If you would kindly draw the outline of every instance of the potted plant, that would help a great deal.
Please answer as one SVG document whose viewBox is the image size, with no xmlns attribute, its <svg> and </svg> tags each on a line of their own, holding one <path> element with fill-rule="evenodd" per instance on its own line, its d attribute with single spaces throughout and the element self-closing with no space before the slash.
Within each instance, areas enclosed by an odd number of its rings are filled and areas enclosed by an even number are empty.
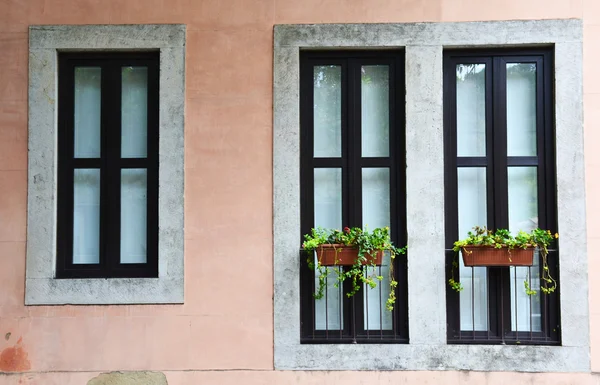
<svg viewBox="0 0 600 385">
<path fill-rule="evenodd" d="M 554 292 L 557 284 L 556 280 L 551 276 L 547 262 L 548 247 L 554 239 L 558 237 L 558 233 L 553 235 L 549 230 L 534 229 L 529 233 L 520 230 L 514 237 L 507 229 L 498 229 L 494 232 L 484 227 L 475 226 L 468 234 L 467 238 L 455 242 L 453 248 L 455 252 L 462 251 L 463 262 L 465 266 L 501 267 L 506 266 L 533 266 L 534 249 L 538 248 L 542 261 L 542 274 L 541 279 L 544 284 L 541 290 L 547 294 Z M 449 281 L 450 286 L 457 291 L 462 290 L 462 286 L 452 277 Z M 537 294 L 534 290 L 530 289 L 527 281 L 525 281 L 525 287 L 528 294 Z M 453 269 L 458 266 L 454 263 Z"/>
<path fill-rule="evenodd" d="M 393 262 L 397 254 L 406 254 L 406 247 L 398 248 L 393 245 L 389 233 L 389 227 L 377 228 L 371 231 L 357 227 L 346 227 L 342 230 L 317 228 L 311 229 L 311 233 L 304 235 L 303 249 L 309 254 L 307 261 L 310 268 L 319 272 L 319 286 L 314 295 L 315 300 L 323 297 L 326 284 L 326 279 L 331 270 L 337 274 L 336 288 L 347 279 L 351 279 L 352 284 L 351 290 L 346 293 L 347 297 L 351 297 L 359 291 L 362 283 L 366 284 L 375 289 L 378 281 L 382 280 L 384 276 L 376 275 L 373 268 L 373 273 L 369 274 L 365 266 L 377 266 L 382 264 L 382 259 L 385 252 L 390 253 L 390 293 L 386 303 L 386 308 L 391 311 L 395 302 L 395 289 L 398 284 L 393 275 Z M 333 266 L 344 266 L 344 269 L 328 269 Z M 316 252 L 316 263 L 314 256 Z"/>
</svg>

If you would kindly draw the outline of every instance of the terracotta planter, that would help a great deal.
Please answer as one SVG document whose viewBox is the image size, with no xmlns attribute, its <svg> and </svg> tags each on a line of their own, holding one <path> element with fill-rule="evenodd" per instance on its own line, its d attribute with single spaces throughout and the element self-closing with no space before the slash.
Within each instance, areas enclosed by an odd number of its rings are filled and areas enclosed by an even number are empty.
<svg viewBox="0 0 600 385">
<path fill-rule="evenodd" d="M 533 266 L 534 247 L 524 249 L 520 248 L 509 249 L 507 248 L 496 248 L 489 246 L 467 246 L 462 248 L 462 253 L 463 261 L 465 266 L 487 266 L 491 267 L 514 266 Z"/>
<path fill-rule="evenodd" d="M 358 248 L 347 246 L 340 244 L 330 244 L 317 247 L 317 258 L 322 266 L 353 266 L 358 256 Z M 382 265 L 383 251 L 379 251 L 377 252 L 366 256 L 366 260 L 362 265 L 369 265 L 373 264 L 378 265 Z"/>
</svg>

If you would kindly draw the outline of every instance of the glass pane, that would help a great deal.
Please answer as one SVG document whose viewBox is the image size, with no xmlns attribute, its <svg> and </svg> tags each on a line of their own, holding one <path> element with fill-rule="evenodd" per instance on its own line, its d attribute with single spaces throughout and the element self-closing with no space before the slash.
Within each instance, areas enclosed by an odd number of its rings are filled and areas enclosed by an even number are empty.
<svg viewBox="0 0 600 385">
<path fill-rule="evenodd" d="M 361 136 L 363 157 L 389 157 L 389 66 L 377 65 L 379 66 L 361 66 L 361 125 L 362 129 Z"/>
<path fill-rule="evenodd" d="M 95 67 L 75 67 L 74 84 L 75 84 L 74 99 L 74 156 L 77 158 L 96 158 L 100 157 L 101 130 L 100 126 L 101 122 L 101 68 Z"/>
<path fill-rule="evenodd" d="M 507 152 L 508 156 L 535 156 L 537 152 L 536 139 L 536 63 L 510 63 L 506 65 L 507 89 Z"/>
<path fill-rule="evenodd" d="M 486 156 L 485 143 L 486 137 L 485 132 L 486 124 L 485 117 L 486 113 L 485 106 L 485 64 L 458 64 L 456 67 L 456 85 L 457 139 L 457 152 L 458 156 Z"/>
<path fill-rule="evenodd" d="M 388 168 L 362 168 L 362 207 L 363 225 L 371 229 L 378 227 L 390 226 L 390 173 Z"/>
<path fill-rule="evenodd" d="M 378 227 L 390 226 L 390 174 L 388 168 L 362 168 L 362 206 L 363 224 L 371 229 Z M 390 289 L 389 284 L 389 266 L 390 260 L 389 255 L 385 255 L 382 267 L 368 268 L 368 274 L 378 273 L 376 275 L 381 275 L 385 278 L 377 284 L 379 285 L 374 289 L 364 285 L 363 295 L 364 305 L 366 310 L 364 316 L 364 324 L 366 329 L 375 330 L 388 330 L 392 328 L 393 319 L 391 313 L 385 309 L 385 304 L 389 294 Z"/>
<path fill-rule="evenodd" d="M 100 169 L 76 169 L 74 172 L 74 190 L 73 245 L 73 264 L 95 264 L 99 263 L 99 239 L 100 209 Z"/>
<path fill-rule="evenodd" d="M 487 269 L 483 267 L 465 267 L 461 256 L 459 256 L 459 267 L 460 281 L 464 288 L 460 293 L 460 312 L 461 330 L 488 330 L 488 316 Z M 458 188 L 459 238 L 464 238 L 474 225 L 483 226 L 487 224 L 486 187 L 486 169 L 482 167 L 475 168 L 458 168 Z"/>
<path fill-rule="evenodd" d="M 529 232 L 533 229 L 538 227 L 538 203 L 537 180 L 537 167 L 508 167 L 508 189 L 509 229 L 513 232 L 517 232 L 521 230 Z"/>
<path fill-rule="evenodd" d="M 342 202 L 341 169 L 337 168 L 318 168 L 314 170 L 314 203 L 315 227 L 331 228 L 342 229 Z M 321 299 L 315 301 L 315 317 L 316 329 L 320 330 L 329 329 L 338 329 L 343 325 L 342 310 L 342 301 L 341 287 L 335 288 L 337 274 L 333 270 L 340 268 L 328 268 L 329 272 L 327 283 L 326 295 Z M 315 284 L 318 288 L 318 272 L 315 276 Z"/>
<path fill-rule="evenodd" d="M 314 171 L 314 207 L 315 227 L 342 229 L 342 192 L 341 179 L 342 173 L 340 168 L 316 168 Z"/>
<path fill-rule="evenodd" d="M 508 167 L 508 187 L 509 227 L 514 234 L 520 230 L 528 232 L 538 227 L 538 200 L 537 177 L 537 167 Z M 540 294 L 531 298 L 525 293 L 524 282 L 531 271 L 531 287 L 539 292 L 540 281 L 539 276 L 539 256 L 536 252 L 534 259 L 535 266 L 530 268 L 524 267 L 511 267 L 511 305 L 512 329 L 522 331 L 541 331 L 541 307 L 539 299 Z"/>
<path fill-rule="evenodd" d="M 367 275 L 379 275 L 383 277 L 382 281 L 378 281 L 376 288 L 371 288 L 370 286 L 363 284 L 363 298 L 365 311 L 364 314 L 364 326 L 366 330 L 391 330 L 393 327 L 393 313 L 387 310 L 385 306 L 390 292 L 389 268 L 390 262 L 390 258 L 389 253 L 385 253 L 382 266 L 372 267 L 366 267 Z"/>
<path fill-rule="evenodd" d="M 315 66 L 313 74 L 314 86 L 314 157 L 341 157 L 341 66 Z"/>
<path fill-rule="evenodd" d="M 328 270 L 327 284 L 325 294 L 323 298 L 315 301 L 315 326 L 316 330 L 338 330 L 343 328 L 342 300 L 343 296 L 341 285 L 337 285 L 337 275 L 335 270 L 341 273 L 341 268 L 337 267 L 329 267 Z M 318 271 L 315 275 L 315 287 L 318 287 L 319 283 L 318 279 L 319 275 Z"/>
<path fill-rule="evenodd" d="M 145 158 L 147 155 L 147 103 L 148 71 L 146 67 L 122 67 L 122 74 L 121 127 L 122 142 L 121 143 L 121 156 L 124 158 Z"/>
<path fill-rule="evenodd" d="M 147 169 L 123 169 L 121 172 L 121 232 L 120 259 L 121 263 L 146 263 L 147 207 Z"/>
<path fill-rule="evenodd" d="M 510 267 L 511 301 L 511 329 L 514 331 L 541 331 L 541 307 L 540 298 L 541 294 L 540 285 L 540 274 L 539 255 L 537 250 L 534 256 L 534 264 L 531 268 L 527 267 Z M 530 296 L 525 292 L 524 281 L 527 281 L 532 289 L 537 291 L 537 295 Z"/>
</svg>

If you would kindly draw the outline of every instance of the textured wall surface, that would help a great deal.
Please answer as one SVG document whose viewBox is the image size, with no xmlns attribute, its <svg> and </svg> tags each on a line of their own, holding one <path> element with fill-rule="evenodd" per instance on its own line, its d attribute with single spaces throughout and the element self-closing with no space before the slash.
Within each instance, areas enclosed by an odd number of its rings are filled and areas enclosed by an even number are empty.
<svg viewBox="0 0 600 385">
<path fill-rule="evenodd" d="M 504 383 L 545 384 L 598 384 L 598 378 L 591 374 L 554 374 L 431 372 L 273 372 L 272 119 L 273 25 L 291 23 L 351 23 L 582 18 L 584 23 L 584 106 L 588 213 L 600 211 L 599 194 L 600 152 L 595 149 L 600 139 L 600 74 L 596 69 L 600 54 L 596 43 L 600 37 L 600 3 L 594 0 L 426 0 L 71 0 L 0 0 L 0 199 L 0 356 L 8 349 L 19 350 L 16 364 L 25 374 L 0 374 L 0 384 L 84 384 L 105 371 L 163 371 L 169 384 L 205 384 L 344 383 L 493 384 Z M 111 24 L 161 23 L 187 24 L 185 146 L 185 305 L 108 306 L 24 306 L 27 181 L 27 149 L 28 25 L 49 24 Z M 600 219 L 588 214 L 588 242 L 592 371 L 600 371 L 600 282 L 594 273 L 600 273 Z"/>
</svg>

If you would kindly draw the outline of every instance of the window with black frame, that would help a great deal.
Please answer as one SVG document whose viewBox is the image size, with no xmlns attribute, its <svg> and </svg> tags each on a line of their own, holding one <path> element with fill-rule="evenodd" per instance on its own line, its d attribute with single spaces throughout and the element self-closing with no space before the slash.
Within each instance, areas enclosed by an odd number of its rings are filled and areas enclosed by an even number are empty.
<svg viewBox="0 0 600 385">
<path fill-rule="evenodd" d="M 402 51 L 304 51 L 300 53 L 301 153 L 301 234 L 308 234 L 313 227 L 341 229 L 346 226 L 372 228 L 390 226 L 391 240 L 397 245 L 406 245 L 405 204 L 404 110 L 404 55 Z M 390 288 L 389 282 L 390 256 L 384 256 L 383 265 L 374 268 L 385 279 L 374 289 L 363 287 L 356 295 L 348 298 L 349 279 L 342 285 L 336 285 L 335 273 L 328 276 L 323 298 L 315 300 L 313 296 L 318 280 L 317 273 L 308 267 L 306 253 L 300 253 L 301 275 L 301 343 L 408 343 L 406 272 L 406 258 L 395 258 L 393 270 L 394 278 L 398 281 L 394 311 L 388 311 L 385 306 Z M 343 272 L 345 267 L 327 267 Z"/>
<path fill-rule="evenodd" d="M 158 124 L 159 52 L 138 52 L 134 53 L 60 53 L 58 83 L 58 157 L 57 278 L 158 277 Z"/>
<path fill-rule="evenodd" d="M 530 49 L 526 50 L 449 50 L 444 53 L 445 204 L 446 218 L 447 279 L 454 278 L 464 287 L 460 292 L 447 288 L 448 343 L 521 344 L 560 344 L 559 288 L 553 294 L 545 294 L 540 291 L 542 269 L 539 252 L 535 253 L 533 267 L 465 267 L 461 255 L 451 251 L 454 241 L 465 238 L 473 226 L 486 226 L 491 229 L 505 228 L 514 233 L 519 230 L 530 231 L 535 228 L 549 229 L 554 234 L 557 230 L 553 106 L 553 49 Z M 548 254 L 548 267 L 553 277 L 558 279 L 558 253 L 556 241 Z M 525 284 L 538 293 L 529 296 Z"/>
</svg>

